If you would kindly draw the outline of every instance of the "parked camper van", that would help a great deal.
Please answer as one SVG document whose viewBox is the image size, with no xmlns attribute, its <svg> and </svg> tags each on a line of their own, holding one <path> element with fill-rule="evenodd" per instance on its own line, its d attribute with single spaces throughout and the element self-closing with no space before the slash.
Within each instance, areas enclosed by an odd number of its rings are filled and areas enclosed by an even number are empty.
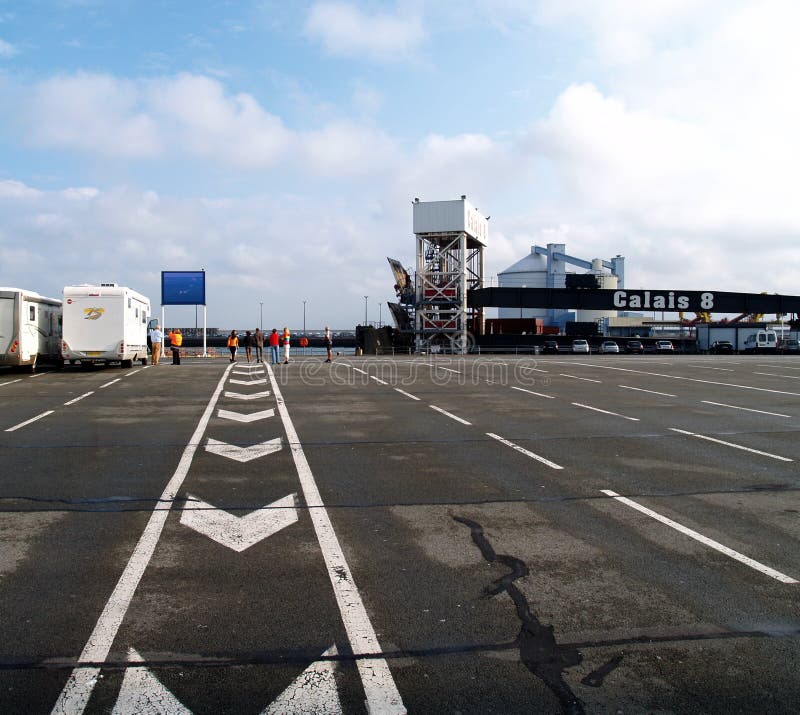
<svg viewBox="0 0 800 715">
<path fill-rule="evenodd" d="M 777 347 L 778 343 L 776 330 L 765 329 L 750 335 L 744 340 L 744 351 L 751 353 L 773 353 L 777 352 Z"/>
<path fill-rule="evenodd" d="M 45 362 L 61 363 L 60 343 L 61 339 L 61 301 L 44 297 L 35 292 L 14 288 L 1 287 L 0 292 L 0 365 L 8 365 L 28 368 L 32 373 L 38 364 Z"/>
<path fill-rule="evenodd" d="M 110 283 L 97 285 L 66 286 L 63 291 L 63 323 L 62 356 L 66 364 L 106 364 L 119 361 L 122 367 L 131 367 L 135 360 L 139 360 L 143 366 L 147 363 L 147 325 L 150 314 L 150 300 L 129 288 Z"/>
</svg>

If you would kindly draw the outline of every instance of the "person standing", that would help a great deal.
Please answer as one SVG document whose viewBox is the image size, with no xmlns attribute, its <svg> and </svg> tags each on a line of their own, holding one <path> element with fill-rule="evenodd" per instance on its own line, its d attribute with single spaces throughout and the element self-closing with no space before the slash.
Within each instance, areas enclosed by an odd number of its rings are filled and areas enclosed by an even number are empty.
<svg viewBox="0 0 800 715">
<path fill-rule="evenodd" d="M 284 327 L 282 336 L 282 340 L 284 349 L 284 364 L 288 364 L 290 355 L 290 343 L 291 335 L 288 327 Z"/>
<path fill-rule="evenodd" d="M 181 365 L 180 356 L 180 349 L 182 345 L 183 336 L 179 328 L 175 328 L 169 333 L 170 343 L 170 347 L 173 359 L 172 365 Z"/>
<path fill-rule="evenodd" d="M 244 339 L 244 346 L 246 354 L 247 362 L 250 363 L 252 358 L 252 352 L 253 340 L 252 336 L 251 331 L 247 330 Z"/>
<path fill-rule="evenodd" d="M 256 351 L 256 362 L 263 362 L 264 335 L 259 328 L 256 328 L 254 334 L 254 340 Z"/>
<path fill-rule="evenodd" d="M 279 364 L 279 351 L 280 337 L 277 331 L 274 327 L 269 337 L 269 342 L 271 354 L 271 360 L 272 364 Z"/>
<path fill-rule="evenodd" d="M 325 330 L 324 340 L 327 353 L 327 357 L 326 362 L 331 364 L 332 360 L 332 334 L 330 328 L 326 325 Z"/>
<path fill-rule="evenodd" d="M 161 354 L 162 345 L 164 336 L 159 324 L 157 323 L 154 328 L 150 331 L 150 335 L 152 346 L 152 364 L 157 367 Z"/>
<path fill-rule="evenodd" d="M 231 353 L 230 362 L 235 362 L 237 352 L 239 344 L 239 342 L 236 330 L 232 330 L 227 340 L 227 346 Z"/>
</svg>

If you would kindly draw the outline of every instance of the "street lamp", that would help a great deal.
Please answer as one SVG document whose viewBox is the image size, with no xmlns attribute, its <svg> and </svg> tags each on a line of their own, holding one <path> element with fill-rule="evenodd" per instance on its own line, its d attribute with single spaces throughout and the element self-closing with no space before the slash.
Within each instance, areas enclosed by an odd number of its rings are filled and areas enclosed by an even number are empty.
<svg viewBox="0 0 800 715">
<path fill-rule="evenodd" d="M 263 334 L 263 301 L 260 301 L 260 329 Z"/>
<path fill-rule="evenodd" d="M 307 301 L 303 299 L 303 336 L 305 339 L 306 335 L 306 305 Z M 305 347 L 303 351 L 304 356 L 306 354 Z"/>
<path fill-rule="evenodd" d="M 378 328 L 382 327 L 382 303 L 380 302 L 378 303 L 379 307 L 379 315 Z"/>
<path fill-rule="evenodd" d="M 364 295 L 365 305 L 365 316 L 364 325 L 366 326 L 368 322 L 368 296 Z"/>
</svg>

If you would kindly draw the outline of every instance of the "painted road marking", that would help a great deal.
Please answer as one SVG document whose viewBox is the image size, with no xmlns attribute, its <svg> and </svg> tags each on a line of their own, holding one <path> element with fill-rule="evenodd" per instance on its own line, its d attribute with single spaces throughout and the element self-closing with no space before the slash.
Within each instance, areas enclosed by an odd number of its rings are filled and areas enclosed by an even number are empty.
<svg viewBox="0 0 800 715">
<path fill-rule="evenodd" d="M 628 506 L 641 512 L 702 543 L 781 582 L 789 584 L 799 583 L 796 579 L 790 577 L 725 546 L 707 537 L 664 516 L 610 490 L 601 490 L 601 492 Z"/>
<path fill-rule="evenodd" d="M 457 374 L 461 374 L 461 372 L 457 370 L 455 370 L 442 366 L 437 365 L 434 363 L 422 363 L 422 364 L 431 366 L 437 369 L 448 371 Z"/>
<path fill-rule="evenodd" d="M 445 410 L 434 405 L 429 405 L 430 408 L 450 418 L 463 424 L 471 426 L 471 423 Z"/>
<path fill-rule="evenodd" d="M 16 379 L 0 383 L 0 387 L 2 387 L 11 384 L 21 381 L 21 378 L 17 378 L 19 379 Z"/>
<path fill-rule="evenodd" d="M 102 389 L 110 386 L 121 380 L 121 378 L 117 378 L 113 380 L 100 386 L 98 389 Z"/>
<path fill-rule="evenodd" d="M 353 366 L 347 365 L 349 367 L 355 371 L 365 375 L 367 375 L 369 374 L 365 371 L 360 369 Z"/>
<path fill-rule="evenodd" d="M 139 368 L 135 370 L 134 370 L 131 372 L 124 374 L 123 377 L 128 377 L 136 374 L 144 369 L 145 368 Z"/>
<path fill-rule="evenodd" d="M 703 369 L 707 369 L 721 371 L 726 371 L 733 372 L 736 370 L 725 368 L 708 366 L 704 365 L 698 365 L 690 364 L 687 366 L 694 368 Z"/>
<path fill-rule="evenodd" d="M 659 392 L 631 386 L 623 385 L 618 385 L 619 388 L 634 390 L 657 395 L 662 396 L 674 398 L 676 395 L 668 393 Z"/>
<path fill-rule="evenodd" d="M 91 664 L 103 663 L 106 659 L 138 585 L 150 561 L 178 491 L 184 481 L 232 365 L 225 370 L 196 428 L 187 444 L 176 469 L 160 498 L 122 574 L 104 608 L 78 659 L 79 664 L 74 668 L 61 692 L 52 712 L 61 715 L 73 715 L 84 711 L 100 674 L 100 667 Z"/>
<path fill-rule="evenodd" d="M 244 400 L 252 400 L 257 399 L 262 397 L 266 397 L 270 395 L 270 391 L 264 391 L 255 393 L 247 394 L 240 393 L 228 391 L 225 391 L 224 394 L 225 397 Z"/>
<path fill-rule="evenodd" d="M 691 436 L 720 444 L 742 450 L 757 454 L 778 460 L 788 462 L 793 462 L 793 459 L 788 458 L 757 450 L 733 443 L 728 442 L 711 437 L 675 428 L 668 428 L 672 431 L 689 436 Z"/>
<path fill-rule="evenodd" d="M 187 501 L 181 514 L 180 523 L 239 553 L 298 521 L 296 494 L 291 494 L 285 497 L 241 517 L 214 506 L 191 495 L 187 495 Z"/>
<path fill-rule="evenodd" d="M 583 377 L 575 376 L 574 375 L 561 373 L 560 376 L 562 376 L 574 379 L 593 382 L 596 383 L 602 383 L 602 381 Z"/>
<path fill-rule="evenodd" d="M 380 384 L 384 385 L 388 385 L 389 384 L 385 381 L 375 376 L 370 376 L 370 379 L 372 379 L 379 383 Z"/>
<path fill-rule="evenodd" d="M 524 370 L 533 371 L 544 373 L 548 373 L 549 371 L 542 369 L 525 366 L 520 366 L 520 369 Z"/>
<path fill-rule="evenodd" d="M 343 622 L 348 636 L 365 692 L 367 711 L 371 713 L 405 713 L 406 709 L 385 658 L 367 657 L 381 652 L 381 648 L 325 507 L 271 367 L 266 366 L 294 460 L 306 503 L 320 546 Z"/>
<path fill-rule="evenodd" d="M 573 402 L 572 405 L 613 416 L 616 416 L 627 420 L 634 421 L 640 421 L 639 418 L 630 417 L 613 412 L 594 407 L 581 403 Z"/>
<path fill-rule="evenodd" d="M 786 375 L 770 373 L 756 372 L 755 371 L 754 375 L 767 376 L 771 376 L 783 378 L 788 379 L 800 379 L 800 376 L 792 375 Z"/>
<path fill-rule="evenodd" d="M 280 437 L 252 445 L 243 447 L 209 438 L 205 447 L 206 451 L 243 463 L 280 451 L 282 448 L 282 438 Z"/>
<path fill-rule="evenodd" d="M 244 414 L 222 409 L 218 409 L 217 416 L 221 418 L 246 423 L 248 423 L 272 417 L 274 416 L 274 409 L 268 409 L 248 414 Z"/>
<path fill-rule="evenodd" d="M 596 363 L 581 363 L 571 362 L 566 364 L 576 365 L 598 369 L 614 370 L 632 373 L 700 383 L 705 384 L 767 392 L 775 394 L 780 394 L 800 397 L 800 393 L 784 391 L 774 389 L 713 381 L 676 375 L 672 375 L 618 367 Z"/>
<path fill-rule="evenodd" d="M 722 403 L 715 402 L 704 400 L 700 401 L 706 404 L 725 407 L 752 412 L 774 416 L 789 418 L 792 415 L 788 415 L 779 413 L 774 413 L 766 411 L 743 407 L 730 405 Z"/>
<path fill-rule="evenodd" d="M 521 453 L 546 465 L 554 469 L 559 470 L 563 469 L 563 467 L 543 457 L 523 448 L 508 440 L 493 433 L 485 433 L 490 437 L 512 448 Z"/>
<path fill-rule="evenodd" d="M 63 402 L 64 406 L 68 406 L 74 404 L 83 399 L 95 393 L 93 392 L 95 391 L 90 391 L 86 393 L 69 401 L 64 403 Z"/>
<path fill-rule="evenodd" d="M 12 432 L 39 420 L 53 413 L 53 410 L 48 410 L 30 419 L 25 421 L 5 430 L 7 432 Z"/>
<path fill-rule="evenodd" d="M 160 713 L 164 715 L 192 715 L 191 710 L 185 708 L 172 692 L 163 685 L 149 669 L 141 665 L 144 661 L 141 655 L 132 647 L 128 651 L 128 662 L 138 666 L 126 668 L 122 684 L 114 707 L 111 715 L 133 715 L 137 713 Z"/>
<path fill-rule="evenodd" d="M 513 389 L 524 392 L 530 394 L 548 399 L 555 399 L 555 397 L 551 395 L 544 394 L 514 386 L 511 386 L 511 389 Z"/>
<path fill-rule="evenodd" d="M 37 373 L 30 375 L 31 380 L 33 378 L 41 377 L 47 373 Z"/>
<path fill-rule="evenodd" d="M 419 401 L 420 401 L 420 398 L 413 395 L 399 388 L 393 388 L 397 391 L 407 397 L 414 400 Z"/>
<path fill-rule="evenodd" d="M 243 380 L 235 379 L 231 379 L 228 381 L 232 384 L 243 385 L 255 385 L 266 384 L 267 381 L 266 378 L 261 378 L 259 379 Z"/>
</svg>

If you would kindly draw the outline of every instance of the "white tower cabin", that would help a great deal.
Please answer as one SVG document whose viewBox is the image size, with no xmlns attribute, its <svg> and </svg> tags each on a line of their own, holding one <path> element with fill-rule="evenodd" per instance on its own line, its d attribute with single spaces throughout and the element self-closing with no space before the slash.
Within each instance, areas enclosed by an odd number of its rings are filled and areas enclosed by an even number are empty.
<svg viewBox="0 0 800 715">
<path fill-rule="evenodd" d="M 415 328 L 415 339 L 417 351 L 437 347 L 461 354 L 468 352 L 470 331 L 483 332 L 483 309 L 470 309 L 467 304 L 467 293 L 470 289 L 484 287 L 484 251 L 488 237 L 488 220 L 462 196 L 459 200 L 426 202 L 415 199 L 413 203 L 413 229 L 416 237 Z"/>
</svg>

